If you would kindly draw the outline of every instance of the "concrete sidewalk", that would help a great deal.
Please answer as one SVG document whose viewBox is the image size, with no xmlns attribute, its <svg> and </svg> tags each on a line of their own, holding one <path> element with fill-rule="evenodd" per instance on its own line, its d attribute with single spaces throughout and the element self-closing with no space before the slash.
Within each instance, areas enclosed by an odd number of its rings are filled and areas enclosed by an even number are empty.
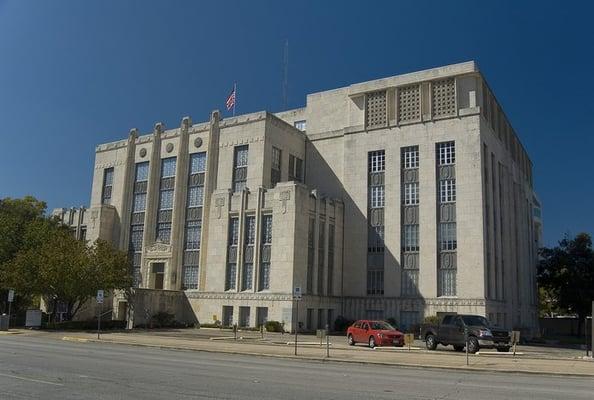
<svg viewBox="0 0 594 400">
<path fill-rule="evenodd" d="M 107 332 L 101 334 L 101 338 L 97 340 L 97 334 L 89 332 L 47 332 L 39 331 L 30 334 L 43 336 L 54 339 L 81 342 L 95 342 L 185 350 L 242 354 L 261 356 L 304 359 L 320 361 L 328 361 L 428 368 L 442 368 L 469 371 L 493 371 L 515 373 L 528 373 L 594 377 L 594 362 L 590 359 L 552 359 L 532 358 L 528 356 L 518 356 L 514 358 L 511 354 L 499 354 L 491 352 L 487 355 L 469 355 L 469 365 L 466 366 L 466 354 L 449 351 L 437 351 L 413 350 L 409 352 L 406 348 L 378 348 L 374 350 L 361 346 L 350 347 L 342 343 L 334 343 L 342 337 L 331 337 L 330 358 L 326 358 L 326 347 L 312 344 L 316 338 L 312 336 L 302 336 L 298 342 L 298 355 L 294 356 L 294 346 L 286 344 L 293 341 L 294 337 L 290 335 L 268 335 L 266 340 L 261 340 L 257 332 L 244 333 L 244 339 L 235 341 L 230 335 L 212 334 L 202 328 L 198 334 L 178 337 L 167 332 Z M 212 337 L 228 337 L 227 340 L 211 340 Z M 356 365 L 345 365 L 345 368 L 356 368 Z M 300 346 L 302 340 L 309 344 Z"/>
</svg>

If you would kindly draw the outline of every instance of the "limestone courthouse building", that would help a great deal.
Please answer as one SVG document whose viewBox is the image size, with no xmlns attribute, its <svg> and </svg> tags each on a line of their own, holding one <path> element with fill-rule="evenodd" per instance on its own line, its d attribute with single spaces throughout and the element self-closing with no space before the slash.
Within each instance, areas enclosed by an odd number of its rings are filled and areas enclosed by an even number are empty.
<svg viewBox="0 0 594 400">
<path fill-rule="evenodd" d="M 352 85 L 308 95 L 305 107 L 277 113 L 259 112 L 224 119 L 215 110 L 208 121 L 195 124 L 186 116 L 179 127 L 168 129 L 158 122 L 152 132 L 142 136 L 133 128 L 126 139 L 97 146 L 90 208 L 54 210 L 81 238 L 108 240 L 129 253 L 137 292 L 145 297 L 143 305 L 135 307 L 135 321 L 142 321 L 144 311 L 175 313 L 178 320 L 196 320 L 204 324 L 219 320 L 225 325 L 256 326 L 267 320 L 283 321 L 287 328 L 295 326 L 294 287 L 302 289 L 297 320 L 307 330 L 334 324 L 335 318 L 394 318 L 403 329 L 421 321 L 426 316 L 451 312 L 480 314 L 505 327 L 533 330 L 537 323 L 537 299 L 535 273 L 537 250 L 531 161 L 475 62 L 466 62 Z M 114 297 L 114 318 L 124 318 L 126 299 Z"/>
</svg>

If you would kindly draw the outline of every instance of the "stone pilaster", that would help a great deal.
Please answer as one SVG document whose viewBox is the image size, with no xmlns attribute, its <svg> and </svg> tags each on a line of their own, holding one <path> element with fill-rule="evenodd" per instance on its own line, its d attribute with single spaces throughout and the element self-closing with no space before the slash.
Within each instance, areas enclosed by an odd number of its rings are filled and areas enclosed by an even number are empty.
<svg viewBox="0 0 594 400">
<path fill-rule="evenodd" d="M 124 180 L 123 197 L 123 201 L 121 209 L 120 222 L 120 233 L 119 248 L 124 251 L 128 249 L 130 229 L 130 221 L 132 205 L 133 190 L 135 170 L 135 157 L 136 143 L 138 136 L 138 130 L 134 128 L 130 130 L 127 145 L 126 163 Z"/>
</svg>

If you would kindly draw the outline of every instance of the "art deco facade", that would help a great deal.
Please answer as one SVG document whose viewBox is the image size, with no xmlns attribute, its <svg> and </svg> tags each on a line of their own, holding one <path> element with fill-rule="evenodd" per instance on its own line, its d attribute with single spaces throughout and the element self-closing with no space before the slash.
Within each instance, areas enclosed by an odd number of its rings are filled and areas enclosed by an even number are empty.
<svg viewBox="0 0 594 400">
<path fill-rule="evenodd" d="M 294 321 L 293 287 L 300 286 L 304 293 L 297 320 L 310 330 L 324 325 L 340 315 L 351 318 L 395 318 L 405 328 L 435 313 L 459 312 L 484 314 L 500 325 L 533 329 L 536 325 L 536 240 L 531 162 L 496 99 L 473 61 L 372 81 L 308 95 L 306 107 L 274 114 L 262 112 L 223 119 L 214 111 L 209 122 L 194 124 L 186 117 L 179 128 L 167 130 L 159 123 L 151 134 L 141 136 L 133 129 L 127 140 L 97 146 L 90 208 L 63 215 L 90 239 L 105 238 L 129 252 L 137 286 L 168 296 L 171 291 L 180 291 L 201 323 L 219 320 L 253 326 L 267 319 L 283 321 L 290 327 Z"/>
</svg>

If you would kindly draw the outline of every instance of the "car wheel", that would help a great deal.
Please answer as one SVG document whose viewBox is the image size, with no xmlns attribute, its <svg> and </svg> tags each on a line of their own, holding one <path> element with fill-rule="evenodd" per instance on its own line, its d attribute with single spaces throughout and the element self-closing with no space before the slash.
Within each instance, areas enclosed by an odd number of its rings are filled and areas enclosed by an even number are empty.
<svg viewBox="0 0 594 400">
<path fill-rule="evenodd" d="M 429 350 L 435 350 L 437 346 L 437 341 L 435 336 L 431 334 L 426 336 L 426 348 Z"/>
<path fill-rule="evenodd" d="M 479 351 L 480 346 L 479 345 L 478 339 L 475 337 L 469 337 L 468 340 L 468 352 L 473 354 Z"/>
<path fill-rule="evenodd" d="M 455 351 L 460 352 L 464 350 L 464 346 L 455 345 L 453 346 Z"/>
<path fill-rule="evenodd" d="M 510 348 L 509 346 L 505 346 L 503 347 L 498 347 L 497 350 L 499 352 L 509 352 Z"/>
<path fill-rule="evenodd" d="M 373 349 L 376 345 L 375 340 L 373 336 L 372 335 L 369 339 L 369 347 Z"/>
<path fill-rule="evenodd" d="M 349 334 L 347 338 L 348 344 L 351 346 L 355 345 L 355 342 L 353 338 L 352 334 Z"/>
</svg>

